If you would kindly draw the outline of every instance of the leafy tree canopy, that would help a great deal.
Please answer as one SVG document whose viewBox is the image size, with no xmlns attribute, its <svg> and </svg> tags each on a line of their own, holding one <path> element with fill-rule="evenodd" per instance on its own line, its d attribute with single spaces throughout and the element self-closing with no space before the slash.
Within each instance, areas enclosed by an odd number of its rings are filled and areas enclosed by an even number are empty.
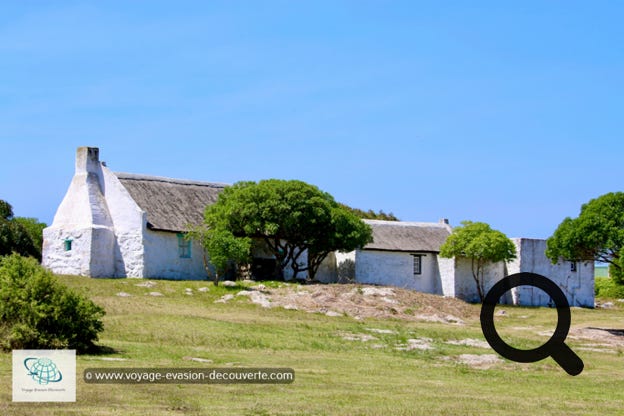
<svg viewBox="0 0 624 416">
<path fill-rule="evenodd" d="M 372 230 L 354 214 L 343 208 L 327 193 L 314 186 L 298 180 L 286 180 L 271 179 L 258 182 L 240 182 L 224 189 L 216 203 L 206 208 L 205 223 L 211 229 L 228 231 L 235 236 L 262 239 L 277 261 L 277 272 L 281 273 L 286 266 L 290 264 L 295 275 L 300 272 L 307 271 L 310 278 L 313 278 L 319 265 L 329 252 L 336 250 L 348 251 L 362 246 L 372 240 Z M 302 261 L 301 255 L 308 250 L 308 262 Z"/>
<path fill-rule="evenodd" d="M 548 240 L 546 255 L 554 264 L 561 258 L 571 261 L 598 261 L 608 263 L 610 267 L 610 274 L 618 284 L 624 284 L 624 192 L 619 192 L 605 194 L 582 205 L 579 217 L 573 219 L 569 217 L 565 218 Z"/>
<path fill-rule="evenodd" d="M 488 224 L 480 222 L 463 221 L 461 226 L 454 228 L 452 233 L 447 239 L 440 249 L 440 256 L 448 258 L 455 257 L 464 257 L 471 260 L 473 277 L 477 286 L 477 291 L 482 302 L 485 295 L 484 269 L 487 264 L 503 261 L 507 262 L 515 258 L 516 254 L 515 244 L 503 233 L 497 230 L 492 229 Z"/>
<path fill-rule="evenodd" d="M 24 256 L 31 256 L 41 260 L 41 254 L 43 238 L 42 232 L 46 225 L 33 218 L 14 217 L 12 206 L 6 201 L 0 200 L 0 256 L 8 255 L 14 252 Z"/>
</svg>

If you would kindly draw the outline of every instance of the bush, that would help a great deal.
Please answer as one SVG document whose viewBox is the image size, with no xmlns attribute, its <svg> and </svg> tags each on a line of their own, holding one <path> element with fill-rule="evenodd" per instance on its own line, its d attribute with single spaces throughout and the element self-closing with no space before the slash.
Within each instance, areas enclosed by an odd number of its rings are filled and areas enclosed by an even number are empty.
<svg viewBox="0 0 624 416">
<path fill-rule="evenodd" d="M 53 274 L 40 266 L 36 260 L 15 255 L 0 258 L 0 348 L 5 350 L 18 349 L 51 349 L 69 348 L 84 352 L 92 350 L 99 334 L 103 329 L 101 318 L 105 313 L 102 308 L 59 283 Z"/>
<path fill-rule="evenodd" d="M 596 297 L 605 298 L 615 298 L 620 299 L 624 298 L 624 286 L 618 284 L 612 279 L 608 277 L 595 277 L 595 293 Z"/>
</svg>

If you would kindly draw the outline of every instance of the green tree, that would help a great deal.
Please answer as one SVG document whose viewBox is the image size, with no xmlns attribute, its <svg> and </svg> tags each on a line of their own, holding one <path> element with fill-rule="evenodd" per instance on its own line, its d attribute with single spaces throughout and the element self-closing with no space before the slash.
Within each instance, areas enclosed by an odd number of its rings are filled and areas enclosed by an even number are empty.
<svg viewBox="0 0 624 416">
<path fill-rule="evenodd" d="M 440 256 L 445 258 L 458 257 L 463 257 L 471 260 L 471 267 L 472 275 L 476 285 L 480 300 L 483 301 L 485 294 L 485 288 L 484 275 L 485 267 L 489 264 L 503 261 L 508 262 L 516 257 L 515 245 L 505 234 L 497 230 L 492 229 L 488 224 L 480 222 L 463 221 L 461 226 L 454 228 L 452 233 L 447 239 L 440 249 Z"/>
<path fill-rule="evenodd" d="M 547 257 L 555 264 L 561 257 L 569 261 L 599 261 L 609 264 L 609 273 L 617 284 L 624 284 L 624 192 L 618 192 L 605 194 L 582 205 L 579 216 L 573 219 L 566 217 L 547 241 Z"/>
<path fill-rule="evenodd" d="M 43 243 L 43 229 L 47 227 L 47 224 L 40 222 L 36 218 L 24 217 L 14 217 L 13 221 L 20 225 L 26 232 L 32 241 L 36 251 L 35 257 L 40 260 Z"/>
<path fill-rule="evenodd" d="M 208 275 L 213 277 L 214 284 L 217 285 L 221 277 L 227 272 L 228 268 L 232 265 L 236 266 L 249 263 L 251 251 L 251 239 L 248 237 L 236 237 L 228 230 L 221 228 L 210 229 L 204 225 L 195 228 L 188 234 L 189 238 L 199 241 L 204 250 L 204 266 Z M 210 264 L 214 265 L 214 270 L 210 269 Z"/>
<path fill-rule="evenodd" d="M 217 202 L 206 209 L 205 216 L 205 223 L 208 228 L 216 230 L 227 230 L 235 236 L 262 240 L 276 259 L 276 275 L 281 276 L 285 267 L 290 265 L 296 278 L 299 272 L 308 271 L 308 278 L 313 278 L 320 264 L 331 250 L 350 250 L 362 246 L 371 241 L 372 230 L 356 216 L 336 203 L 332 196 L 314 186 L 298 180 L 286 180 L 270 179 L 257 182 L 240 182 L 226 188 L 219 196 Z M 303 261 L 302 255 L 308 251 L 312 261 Z"/>
<path fill-rule="evenodd" d="M 23 219 L 19 217 L 14 218 L 12 206 L 6 201 L 0 200 L 0 256 L 11 254 L 13 252 L 26 256 L 31 256 L 41 260 L 41 253 L 42 231 L 38 231 L 30 222 L 31 219 Z M 37 222 L 36 220 L 32 219 L 37 224 L 46 225 Z"/>
</svg>

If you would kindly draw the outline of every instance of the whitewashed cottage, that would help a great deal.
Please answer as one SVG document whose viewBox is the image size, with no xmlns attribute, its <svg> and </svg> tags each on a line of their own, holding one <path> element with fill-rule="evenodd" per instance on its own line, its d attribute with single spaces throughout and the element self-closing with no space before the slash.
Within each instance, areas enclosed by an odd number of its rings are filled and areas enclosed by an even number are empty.
<svg viewBox="0 0 624 416">
<path fill-rule="evenodd" d="M 43 265 L 56 273 L 101 277 L 121 277 L 187 279 L 207 279 L 201 246 L 183 237 L 191 224 L 201 224 L 205 207 L 215 202 L 225 184 L 192 181 L 150 176 L 112 172 L 99 158 L 99 148 L 81 147 L 77 149 L 75 173 L 68 190 L 56 213 L 52 225 L 44 230 Z M 361 249 L 347 253 L 333 252 L 321 266 L 316 277 L 323 282 L 353 282 L 394 286 L 473 301 L 479 300 L 468 260 L 459 258 L 447 259 L 439 257 L 439 249 L 453 230 L 445 219 L 437 223 L 400 222 L 365 220 L 373 229 L 373 242 Z M 593 263 L 569 262 L 562 261 L 553 266 L 545 256 L 545 240 L 512 239 L 517 247 L 517 259 L 508 264 L 500 263 L 486 268 L 486 290 L 506 275 L 522 271 L 542 274 L 554 280 L 563 290 L 572 306 L 594 306 Z M 509 303 L 528 305 L 546 305 L 551 301 L 540 289 L 520 287 L 510 291 L 505 300 Z M 274 269 L 274 260 L 260 249 L 255 249 L 252 274 L 259 278 L 268 277 Z M 292 271 L 287 266 L 285 278 L 290 280 Z"/>
</svg>

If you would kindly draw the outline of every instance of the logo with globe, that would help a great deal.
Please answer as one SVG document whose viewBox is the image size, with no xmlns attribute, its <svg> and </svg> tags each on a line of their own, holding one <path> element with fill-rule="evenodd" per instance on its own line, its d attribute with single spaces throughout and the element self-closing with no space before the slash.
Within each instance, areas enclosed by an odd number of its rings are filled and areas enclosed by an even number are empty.
<svg viewBox="0 0 624 416">
<path fill-rule="evenodd" d="M 41 385 L 45 385 L 52 383 L 60 382 L 62 379 L 62 374 L 55 364 L 51 359 L 43 357 L 44 358 L 29 357 L 24 360 L 24 365 L 32 379 Z"/>
</svg>

